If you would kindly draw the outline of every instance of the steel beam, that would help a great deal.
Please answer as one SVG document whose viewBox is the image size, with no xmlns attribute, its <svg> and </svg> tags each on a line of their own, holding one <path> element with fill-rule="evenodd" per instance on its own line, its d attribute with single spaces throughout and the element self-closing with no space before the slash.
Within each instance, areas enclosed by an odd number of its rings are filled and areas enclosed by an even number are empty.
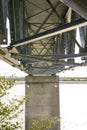
<svg viewBox="0 0 87 130">
<path fill-rule="evenodd" d="M 63 61 L 61 60 L 61 62 L 58 58 L 54 59 L 50 58 L 45 58 L 33 56 L 26 55 L 14 53 L 11 53 L 12 57 L 19 58 L 26 60 L 33 59 L 33 60 L 37 60 L 41 62 L 50 62 L 59 64 L 68 65 L 82 66 L 84 64 L 79 63 L 75 63 Z M 59 59 L 61 59 L 65 59 L 66 57 L 66 60 L 69 56 L 70 60 L 72 57 L 79 57 L 82 55 L 78 54 L 77 55 L 75 54 L 72 54 L 68 55 L 64 57 L 64 56 Z M 87 55 L 87 52 L 85 55 L 83 53 L 82 56 L 85 56 Z"/>
<path fill-rule="evenodd" d="M 82 27 L 87 25 L 87 21 L 85 19 L 81 18 L 81 19 L 74 21 L 70 23 L 65 24 L 55 28 L 49 30 L 35 35 L 29 37 L 24 39 L 13 42 L 12 45 L 16 47 L 20 46 L 34 42 L 38 41 L 39 40 L 40 40 L 53 36 L 66 32 L 70 31 L 71 30 L 76 29 L 78 27 Z"/>
<path fill-rule="evenodd" d="M 70 7 L 81 16 L 85 18 L 86 20 L 87 18 L 87 0 L 59 0 L 64 3 L 68 6 Z"/>
<path fill-rule="evenodd" d="M 27 17 L 27 20 L 31 18 L 40 14 L 44 12 L 45 12 L 49 13 L 47 11 L 51 9 L 49 8 L 46 9 L 41 11 L 37 13 L 32 15 L 32 16 Z M 31 24 L 32 24 L 32 23 L 31 22 Z"/>
<path fill-rule="evenodd" d="M 81 57 L 87 57 L 87 53 L 86 52 L 84 53 L 76 54 L 72 54 L 60 55 L 56 54 L 58 55 L 53 54 L 55 55 L 26 55 L 14 53 L 11 53 L 12 56 L 18 58 L 19 57 L 23 59 L 28 60 L 30 59 L 33 60 L 31 59 L 40 61 L 53 62 L 57 62 L 58 60 L 65 59 L 71 59 Z M 52 56 L 56 57 L 53 59 L 48 57 L 52 57 Z M 47 58 L 44 58 L 45 57 Z"/>
</svg>

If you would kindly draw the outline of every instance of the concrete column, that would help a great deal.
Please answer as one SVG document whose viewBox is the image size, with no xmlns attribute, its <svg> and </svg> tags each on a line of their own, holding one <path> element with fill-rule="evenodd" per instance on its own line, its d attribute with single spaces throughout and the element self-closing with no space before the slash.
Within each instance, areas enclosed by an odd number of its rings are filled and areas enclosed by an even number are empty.
<svg viewBox="0 0 87 130">
<path fill-rule="evenodd" d="M 26 95 L 30 95 L 30 97 L 28 101 L 26 102 L 25 113 L 26 126 L 25 130 L 29 130 L 29 128 L 31 125 L 32 118 L 33 119 L 37 119 L 39 116 L 44 115 L 48 115 L 52 117 L 58 116 L 60 115 L 59 112 L 59 77 L 55 76 L 27 76 L 25 81 L 26 83 Z M 60 122 L 53 130 L 55 129 L 56 130 L 60 130 Z"/>
</svg>

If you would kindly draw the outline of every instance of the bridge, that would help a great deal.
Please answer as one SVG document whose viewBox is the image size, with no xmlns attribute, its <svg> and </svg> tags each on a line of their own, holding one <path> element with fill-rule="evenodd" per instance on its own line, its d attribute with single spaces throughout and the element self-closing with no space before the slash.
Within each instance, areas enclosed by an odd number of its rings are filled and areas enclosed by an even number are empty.
<svg viewBox="0 0 87 130">
<path fill-rule="evenodd" d="M 48 74 L 50 75 L 61 72 L 61 71 L 73 68 L 73 67 L 86 65 L 87 60 L 86 55 L 87 57 L 87 42 L 86 44 L 87 36 L 87 26 L 86 28 L 87 23 L 86 18 L 87 20 L 87 7 L 86 9 L 87 2 L 84 0 L 84 2 L 80 0 L 70 0 L 72 1 L 64 0 L 37 0 L 37 2 L 34 0 L 16 0 L 18 1 L 12 0 L 1 0 L 0 3 L 0 20 L 1 18 L 0 25 L 0 59 L 3 60 L 8 63 L 14 67 L 18 68 L 23 71 L 31 75 L 40 74 Z M 77 37 L 77 27 L 79 30 L 79 35 L 81 42 L 78 41 L 76 37 Z M 75 58 L 77 57 L 81 57 L 81 63 L 76 62 Z M 3 47 L 1 46 L 7 43 L 7 47 Z M 76 47 L 77 45 L 79 51 L 77 53 L 76 51 Z M 7 20 L 9 24 L 7 27 Z"/>
<path fill-rule="evenodd" d="M 33 76 L 42 75 L 47 76 L 48 81 L 45 76 L 45 82 L 59 82 L 57 80 L 52 77 L 52 81 L 51 81 L 51 76 L 66 70 L 72 69 L 72 68 L 80 66 L 86 66 L 87 64 L 87 1 L 85 0 L 0 0 L 0 55 L 0 59 L 21 70 L 27 73 L 28 75 Z M 79 62 L 75 59 L 79 56 L 80 60 Z M 37 81 L 39 77 L 34 77 L 32 78 L 37 78 Z M 26 77 L 26 81 L 28 85 L 27 79 Z M 78 40 L 78 35 L 79 37 L 80 40 Z M 32 82 L 31 79 L 30 77 L 30 82 Z M 26 130 L 29 128 L 27 127 L 26 126 Z M 50 77 L 50 78 L 48 78 L 49 75 Z M 35 80 L 36 82 L 36 79 L 32 79 Z M 42 79 L 41 82 L 42 84 Z"/>
</svg>

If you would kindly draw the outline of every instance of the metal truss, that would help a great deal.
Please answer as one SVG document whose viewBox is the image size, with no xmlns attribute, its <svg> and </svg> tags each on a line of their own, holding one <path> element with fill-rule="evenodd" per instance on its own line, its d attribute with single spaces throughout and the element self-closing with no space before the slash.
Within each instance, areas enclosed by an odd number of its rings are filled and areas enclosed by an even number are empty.
<svg viewBox="0 0 87 130">
<path fill-rule="evenodd" d="M 5 48 L 1 47 L 0 48 L 0 59 L 1 59 L 7 62 L 13 66 L 16 67 L 25 72 L 32 75 L 39 74 L 47 74 L 51 75 L 52 74 L 59 73 L 64 70 L 70 69 L 74 67 L 83 66 L 87 64 L 87 32 L 87 22 L 86 17 L 87 11 L 80 6 L 78 0 L 76 0 L 76 2 L 65 0 L 37 0 L 37 2 L 29 0 L 16 0 L 18 1 L 12 0 L 7 0 L 7 2 L 1 0 L 0 16 L 1 20 L 0 27 L 0 37 L 4 36 L 0 42 L 0 44 L 3 44 L 3 40 L 7 41 L 8 34 L 6 32 L 6 22 L 7 18 L 9 19 L 10 27 L 10 32 L 11 42 L 9 46 Z M 78 41 L 77 36 L 77 29 L 78 27 L 79 31 L 80 42 Z M 78 57 L 82 58 L 80 63 L 76 62 L 76 60 L 74 59 Z M 80 50 L 76 53 L 76 47 Z M 77 6 L 78 4 L 77 9 L 76 8 L 76 4 Z M 83 5 L 85 7 L 84 2 Z M 4 7 L 6 7 L 5 9 L 4 11 Z"/>
</svg>

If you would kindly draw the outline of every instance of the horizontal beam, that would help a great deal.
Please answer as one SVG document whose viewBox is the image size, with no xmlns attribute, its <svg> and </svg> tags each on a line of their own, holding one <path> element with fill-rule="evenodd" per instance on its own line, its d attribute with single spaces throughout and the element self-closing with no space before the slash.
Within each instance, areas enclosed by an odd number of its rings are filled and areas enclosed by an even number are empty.
<svg viewBox="0 0 87 130">
<path fill-rule="evenodd" d="M 36 34 L 32 36 L 30 36 L 27 38 L 21 40 L 15 41 L 15 42 L 10 44 L 10 46 L 12 46 L 16 47 L 31 43 L 35 42 L 39 40 L 40 40 L 53 36 L 66 32 L 70 31 L 77 28 L 78 27 L 82 27 L 87 25 L 87 20 L 86 20 L 82 18 L 81 19 L 74 21 L 70 23 L 65 24 L 57 27 L 44 32 Z"/>
<path fill-rule="evenodd" d="M 87 53 L 85 51 L 84 53 L 74 54 L 72 54 L 60 55 L 57 56 L 57 59 L 72 59 L 80 57 L 87 57 Z"/>
<path fill-rule="evenodd" d="M 72 66 L 73 65 L 78 66 L 82 66 L 84 64 L 72 62 L 61 61 L 58 59 L 45 58 L 32 56 L 20 54 L 15 53 L 11 53 L 11 56 L 17 58 L 19 58 L 27 60 L 31 59 L 34 60 L 38 60 L 38 62 L 48 62 L 55 63 L 63 65 L 68 65 L 66 66 L 71 65 Z M 78 58 L 78 55 L 77 56 Z M 26 62 L 26 64 L 27 64 L 27 63 Z"/>
<path fill-rule="evenodd" d="M 63 55 L 65 54 L 57 55 L 56 54 L 50 55 L 27 55 L 16 53 L 12 53 L 11 51 L 11 56 L 14 57 L 18 58 L 18 57 L 24 60 L 31 60 L 29 59 L 39 61 L 53 62 L 57 62 L 58 60 L 65 59 L 72 59 L 80 57 L 87 57 L 87 52 L 76 54 L 67 54 Z M 50 58 L 47 57 L 56 57 L 54 59 Z"/>
</svg>

